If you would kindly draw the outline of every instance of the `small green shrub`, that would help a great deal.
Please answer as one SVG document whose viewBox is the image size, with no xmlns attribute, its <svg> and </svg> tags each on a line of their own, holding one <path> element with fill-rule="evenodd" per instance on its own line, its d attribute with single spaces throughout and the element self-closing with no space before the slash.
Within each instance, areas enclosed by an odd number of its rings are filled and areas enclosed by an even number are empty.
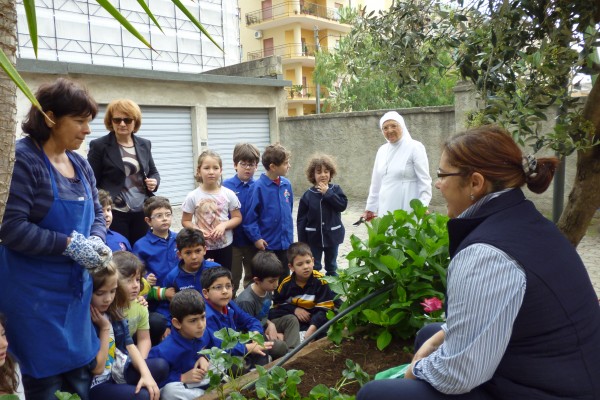
<svg viewBox="0 0 600 400">
<path fill-rule="evenodd" d="M 328 336 L 336 343 L 341 342 L 343 329 L 347 328 L 350 334 L 358 327 L 366 327 L 370 336 L 376 338 L 378 348 L 382 350 L 389 345 L 393 337 L 407 339 L 412 338 L 421 327 L 427 323 L 439 320 L 440 310 L 427 315 L 422 304 L 426 298 L 434 298 L 444 299 L 446 284 L 446 273 L 449 262 L 447 224 L 448 217 L 437 213 L 429 213 L 419 200 L 413 200 L 410 204 L 414 211 L 409 213 L 403 210 L 397 210 L 367 224 L 368 237 L 363 241 L 353 234 L 351 238 L 352 250 L 347 256 L 350 268 L 340 271 L 339 277 L 327 277 L 331 287 L 345 299 L 340 312 L 348 308 L 361 299 L 387 285 L 393 284 L 393 289 L 365 302 L 331 327 Z"/>
</svg>

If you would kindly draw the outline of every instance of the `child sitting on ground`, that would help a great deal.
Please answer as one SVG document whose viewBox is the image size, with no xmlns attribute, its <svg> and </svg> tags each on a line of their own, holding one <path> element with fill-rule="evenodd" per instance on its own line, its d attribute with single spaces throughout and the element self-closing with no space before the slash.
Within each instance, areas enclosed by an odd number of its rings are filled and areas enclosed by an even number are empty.
<svg viewBox="0 0 600 400">
<path fill-rule="evenodd" d="M 286 252 L 293 241 L 293 195 L 291 183 L 285 176 L 288 172 L 289 168 L 290 153 L 282 146 L 278 144 L 274 144 L 267 147 L 263 153 L 261 162 L 266 170 L 254 184 L 249 196 L 249 205 L 243 221 L 243 229 L 258 250 L 264 250 L 274 252 L 284 267 L 288 262 Z M 283 270 L 283 276 L 287 276 L 288 270 Z"/>
<path fill-rule="evenodd" d="M 122 309 L 127 307 L 129 302 L 124 289 L 119 285 L 117 269 L 111 261 L 106 267 L 92 273 L 93 287 L 93 293 L 91 303 L 91 317 L 100 340 L 100 348 L 96 358 L 96 364 L 92 370 L 93 378 L 89 395 L 90 400 L 103 400 L 109 398 L 113 400 L 127 400 L 133 398 L 159 400 L 159 390 L 155 380 L 164 380 L 168 372 L 168 366 L 164 360 L 157 359 L 146 362 L 133 342 L 127 326 L 127 320 L 123 317 Z M 132 362 L 126 361 L 127 357 Z"/>
<path fill-rule="evenodd" d="M 315 259 L 315 270 L 322 271 L 322 265 L 321 260 L 324 254 L 325 271 L 328 276 L 336 276 L 338 248 L 344 241 L 345 230 L 342 223 L 341 214 L 347 207 L 348 199 L 339 185 L 331 184 L 331 179 L 336 175 L 336 164 L 330 156 L 322 154 L 317 154 L 312 157 L 306 169 L 306 176 L 313 186 L 305 192 L 299 202 L 297 220 L 298 241 L 308 244 Z"/>
<path fill-rule="evenodd" d="M 177 254 L 180 260 L 179 265 L 170 272 L 166 277 L 163 283 L 165 287 L 174 289 L 174 293 L 191 288 L 201 292 L 202 290 L 201 279 L 202 273 L 205 269 L 221 266 L 213 261 L 205 260 L 206 248 L 203 233 L 199 229 L 184 228 L 176 235 Z M 169 302 L 173 296 L 167 295 Z"/>
<path fill-rule="evenodd" d="M 113 219 L 112 210 L 113 202 L 109 192 L 99 188 L 98 195 L 99 202 L 102 208 L 106 226 L 106 244 L 113 252 L 122 250 L 125 251 L 132 251 L 131 245 L 128 239 L 121 234 L 115 231 L 109 229 Z"/>
<path fill-rule="evenodd" d="M 147 274 L 146 279 L 153 287 L 147 297 L 149 303 L 152 346 L 158 344 L 163 336 L 168 334 L 167 322 L 169 317 L 167 296 L 171 296 L 175 293 L 172 288 L 168 294 L 164 284 L 164 280 L 169 272 L 178 265 L 178 259 L 175 239 L 177 235 L 170 230 L 172 219 L 172 208 L 168 199 L 160 196 L 155 196 L 147 199 L 144 203 L 144 210 L 145 220 L 151 229 L 133 245 L 133 251 L 144 263 Z M 163 334 L 159 336 L 153 334 L 162 330 Z M 159 308 L 160 302 L 163 302 L 163 307 Z"/>
<path fill-rule="evenodd" d="M 144 266 L 140 259 L 132 253 L 125 251 L 115 251 L 112 260 L 119 273 L 119 283 L 125 290 L 129 300 L 128 307 L 124 309 L 124 316 L 127 317 L 130 336 L 135 339 L 135 343 L 143 358 L 147 358 L 149 352 L 151 347 L 151 342 L 149 318 L 149 314 L 147 306 L 142 305 L 138 300 L 141 288 L 141 277 L 143 273 Z"/>
<path fill-rule="evenodd" d="M 241 207 L 242 220 L 246 218 L 249 202 L 249 195 L 252 187 L 255 182 L 253 178 L 260 160 L 260 153 L 258 149 L 255 145 L 248 143 L 239 143 L 235 145 L 233 152 L 233 161 L 236 174 L 223 182 L 223 186 L 232 190 L 236 195 L 240 201 Z M 237 292 L 242 276 L 242 270 L 244 275 L 242 288 L 248 286 L 252 280 L 252 275 L 250 269 L 251 261 L 257 251 L 255 246 L 245 233 L 241 224 L 233 230 L 232 265 L 232 272 L 234 288 L 234 297 Z"/>
<path fill-rule="evenodd" d="M 273 347 L 269 353 L 274 360 L 286 354 L 289 348 L 297 347 L 300 343 L 298 319 L 293 315 L 285 315 L 272 321 L 267 318 L 272 304 L 272 292 L 277 289 L 279 279 L 284 271 L 278 258 L 272 253 L 260 251 L 253 257 L 251 265 L 251 273 L 254 281 L 234 300 L 237 305 L 249 314 L 260 320 L 264 328 L 266 339 L 274 342 Z"/>
<path fill-rule="evenodd" d="M 223 267 L 207 268 L 202 274 L 202 293 L 206 301 L 206 333 L 214 338 L 215 333 L 223 328 L 229 328 L 241 332 L 253 332 L 265 335 L 260 322 L 241 309 L 236 303 L 231 301 L 233 286 L 231 280 L 231 272 Z M 251 368 L 255 365 L 264 365 L 269 361 L 266 351 L 272 349 L 273 343 L 268 341 L 262 346 L 255 342 L 244 344 L 238 343 L 231 351 L 231 355 L 243 357 L 247 355 L 246 360 Z M 222 340 L 215 338 L 217 347 L 221 347 Z"/>
<path fill-rule="evenodd" d="M 299 321 L 301 330 L 306 332 L 300 335 L 307 339 L 314 334 L 316 330 L 327 322 L 327 311 L 333 310 L 341 305 L 341 301 L 336 298 L 336 293 L 332 291 L 324 277 L 320 272 L 314 270 L 314 260 L 308 244 L 297 242 L 292 244 L 288 250 L 289 267 L 292 273 L 282 281 L 274 295 L 273 300 L 274 306 L 269 313 L 269 318 L 273 320 L 292 313 Z"/>
<path fill-rule="evenodd" d="M 212 334 L 205 334 L 206 320 L 205 303 L 199 292 L 193 289 L 187 289 L 176 293 L 170 303 L 171 325 L 173 329 L 171 334 L 157 346 L 152 348 L 149 355 L 150 359 L 161 358 L 167 361 L 170 367 L 170 371 L 167 379 L 160 383 L 161 388 L 161 399 L 195 399 L 203 395 L 208 383 L 209 360 L 204 356 L 199 354 L 201 350 L 219 346 L 214 342 Z"/>
</svg>

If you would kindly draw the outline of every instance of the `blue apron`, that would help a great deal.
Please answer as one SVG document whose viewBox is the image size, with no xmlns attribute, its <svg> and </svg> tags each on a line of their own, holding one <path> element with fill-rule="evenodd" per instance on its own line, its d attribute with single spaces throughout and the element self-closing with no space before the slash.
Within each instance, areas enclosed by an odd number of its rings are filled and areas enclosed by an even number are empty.
<svg viewBox="0 0 600 400">
<path fill-rule="evenodd" d="M 91 321 L 90 306 L 92 291 L 92 280 L 87 271 L 67 256 L 33 256 L 13 251 L 0 244 L 0 308 L 7 317 L 7 332 L 11 350 L 19 360 L 22 373 L 39 379 L 64 373 L 88 364 L 94 359 L 99 349 L 99 342 Z M 65 200 L 60 198 L 52 166 L 42 150 L 42 156 L 50 175 L 54 199 L 48 213 L 37 226 L 68 235 L 74 230 L 88 237 L 95 217 L 91 187 L 69 153 L 67 154 L 86 191 L 86 198 L 82 200 Z"/>
</svg>

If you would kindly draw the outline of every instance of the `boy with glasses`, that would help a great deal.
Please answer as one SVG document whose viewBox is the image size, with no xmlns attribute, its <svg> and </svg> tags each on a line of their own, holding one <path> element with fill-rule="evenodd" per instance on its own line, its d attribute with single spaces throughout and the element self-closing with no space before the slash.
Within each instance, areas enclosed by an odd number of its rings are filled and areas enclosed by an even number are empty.
<svg viewBox="0 0 600 400">
<path fill-rule="evenodd" d="M 254 177 L 260 158 L 260 153 L 258 149 L 255 145 L 248 143 L 237 143 L 233 152 L 233 159 L 236 175 L 224 181 L 223 186 L 232 190 L 238 198 L 241 204 L 242 221 L 246 218 L 248 209 L 249 201 L 248 197 L 251 189 L 254 183 Z M 232 281 L 234 288 L 233 297 L 238 291 L 243 269 L 244 274 L 243 287 L 246 287 L 252 280 L 252 276 L 250 268 L 252 259 L 258 250 L 257 250 L 252 241 L 246 234 L 241 223 L 233 230 L 232 269 Z"/>
<path fill-rule="evenodd" d="M 264 331 L 261 322 L 244 311 L 232 300 L 233 288 L 230 271 L 223 267 L 215 267 L 204 270 L 201 277 L 202 293 L 206 301 L 206 334 L 210 335 L 220 348 L 222 341 L 214 336 L 216 332 L 226 327 L 241 332 L 255 332 L 264 335 Z M 242 357 L 246 356 L 245 360 L 251 369 L 256 365 L 264 365 L 268 363 L 267 351 L 273 347 L 273 342 L 265 341 L 263 347 L 254 341 L 244 344 L 238 343 L 234 348 L 230 350 L 232 355 Z"/>
</svg>

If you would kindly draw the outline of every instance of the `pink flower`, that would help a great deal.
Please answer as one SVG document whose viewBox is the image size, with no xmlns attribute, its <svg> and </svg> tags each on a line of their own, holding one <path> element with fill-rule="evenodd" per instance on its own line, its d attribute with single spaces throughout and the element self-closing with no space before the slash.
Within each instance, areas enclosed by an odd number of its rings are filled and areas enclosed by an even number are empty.
<svg viewBox="0 0 600 400">
<path fill-rule="evenodd" d="M 442 301 L 435 297 L 431 297 L 433 298 L 425 298 L 423 302 L 419 304 L 423 306 L 425 312 L 429 313 L 443 309 L 442 308 Z"/>
</svg>

